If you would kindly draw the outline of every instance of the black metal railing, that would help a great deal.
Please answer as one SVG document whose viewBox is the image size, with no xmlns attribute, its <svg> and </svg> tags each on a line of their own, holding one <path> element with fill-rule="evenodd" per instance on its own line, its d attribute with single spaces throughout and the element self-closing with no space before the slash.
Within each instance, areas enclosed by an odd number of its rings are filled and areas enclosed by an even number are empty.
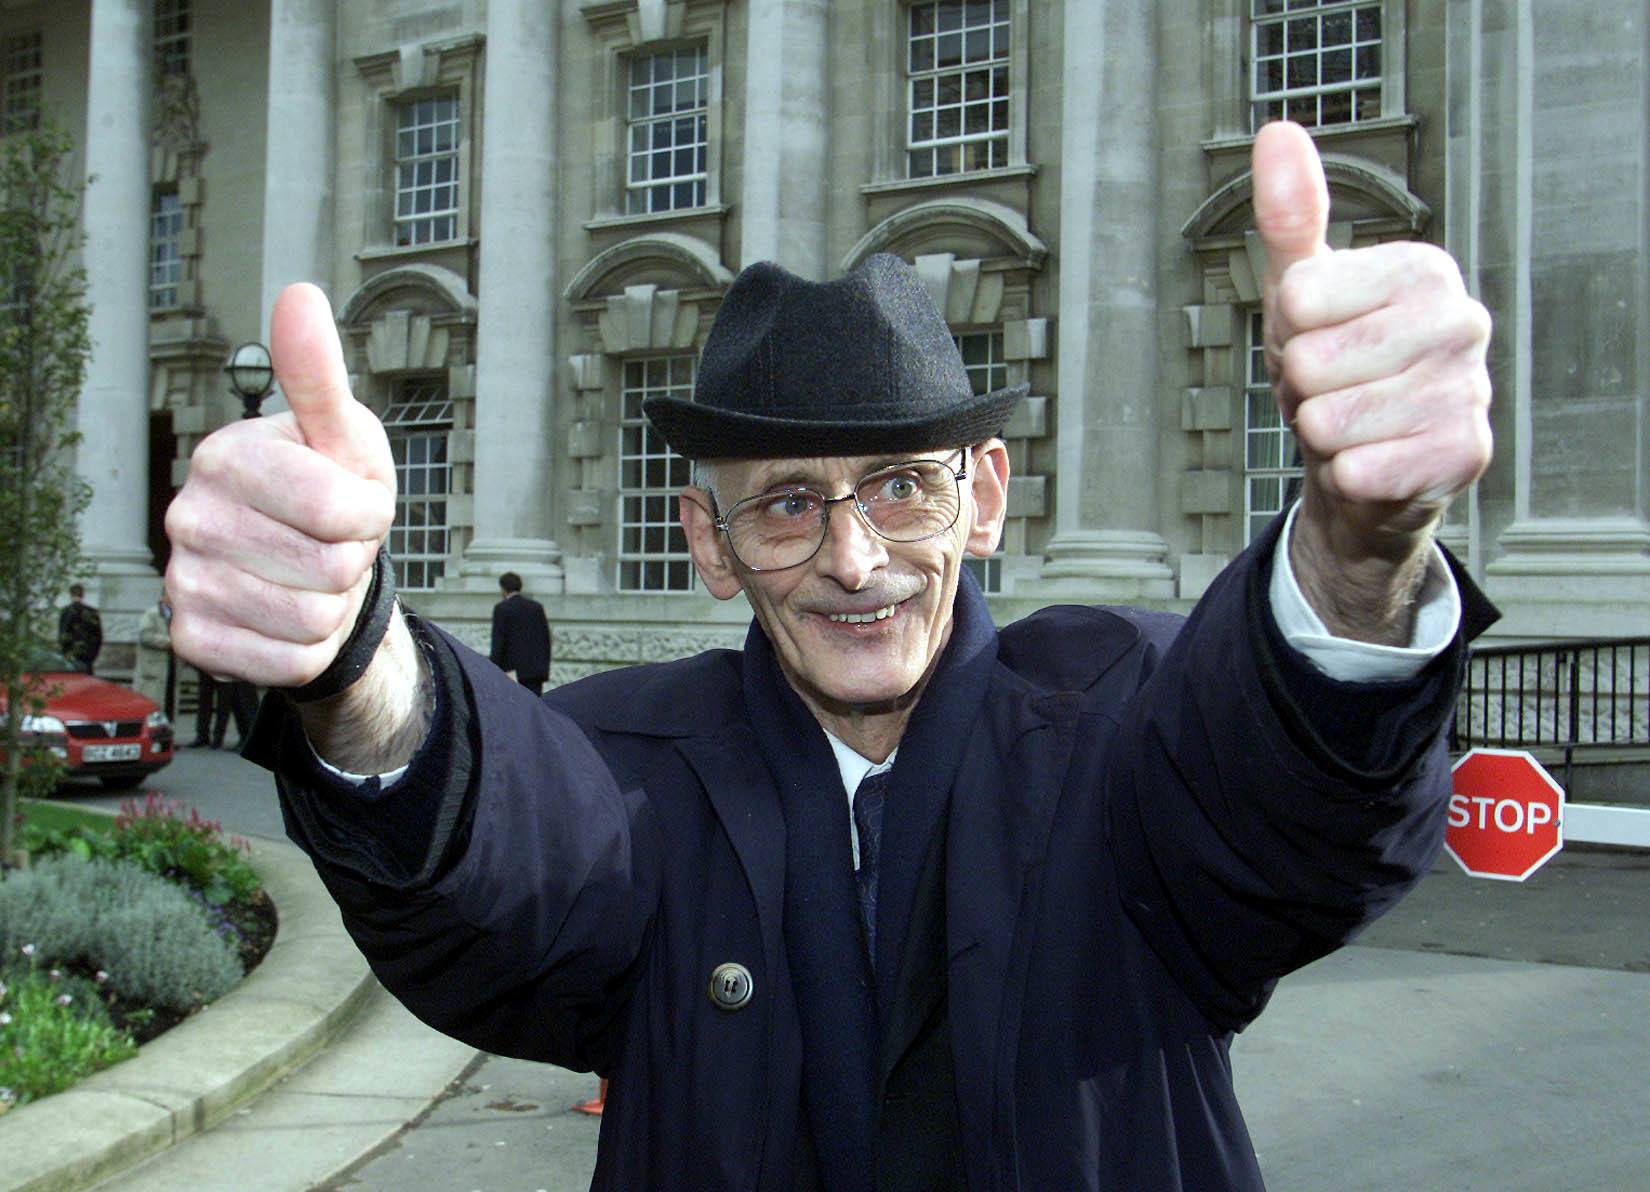
<svg viewBox="0 0 1650 1192">
<path fill-rule="evenodd" d="M 1564 785 L 1569 788 L 1576 752 L 1612 747 L 1621 750 L 1650 747 L 1650 636 L 1507 645 L 1472 650 L 1452 732 L 1451 748 L 1460 751 L 1479 746 L 1550 750 L 1563 753 Z"/>
</svg>

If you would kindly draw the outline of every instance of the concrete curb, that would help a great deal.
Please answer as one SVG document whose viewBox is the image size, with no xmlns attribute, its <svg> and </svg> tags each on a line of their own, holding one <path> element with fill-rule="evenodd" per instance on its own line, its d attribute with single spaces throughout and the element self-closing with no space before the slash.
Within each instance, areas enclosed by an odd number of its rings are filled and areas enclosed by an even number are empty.
<svg viewBox="0 0 1650 1192">
<path fill-rule="evenodd" d="M 266 958 L 241 986 L 143 1048 L 137 1057 L 98 1073 L 69 1090 L 0 1116 L 0 1192 L 79 1192 L 215 1124 L 315 1056 L 341 1033 L 377 984 L 343 927 L 337 910 L 303 853 L 288 844 L 254 839 L 252 860 L 280 914 L 277 936 Z"/>
</svg>

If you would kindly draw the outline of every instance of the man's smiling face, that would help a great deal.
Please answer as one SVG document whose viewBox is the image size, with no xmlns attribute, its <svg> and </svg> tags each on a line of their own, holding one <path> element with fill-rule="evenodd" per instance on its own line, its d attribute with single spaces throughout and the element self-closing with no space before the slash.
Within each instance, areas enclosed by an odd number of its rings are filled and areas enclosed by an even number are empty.
<svg viewBox="0 0 1650 1192">
<path fill-rule="evenodd" d="M 741 500 L 787 486 L 804 485 L 832 498 L 850 492 L 859 479 L 877 468 L 915 458 L 941 459 L 954 469 L 967 462 L 969 477 L 961 482 L 961 509 L 955 525 L 934 537 L 915 542 L 892 542 L 873 532 L 848 500 L 831 506 L 827 532 L 818 552 L 805 563 L 782 570 L 753 572 L 739 561 L 709 516 L 709 495 L 698 489 L 684 493 L 681 516 L 702 578 L 712 593 L 725 600 L 742 589 L 792 685 L 823 721 L 908 708 L 950 636 L 955 593 L 965 553 L 986 556 L 994 550 L 1002 522 L 1008 468 L 1005 447 L 995 439 L 981 447 L 888 455 L 753 461 L 722 461 L 710 467 L 719 511 L 725 512 Z"/>
</svg>

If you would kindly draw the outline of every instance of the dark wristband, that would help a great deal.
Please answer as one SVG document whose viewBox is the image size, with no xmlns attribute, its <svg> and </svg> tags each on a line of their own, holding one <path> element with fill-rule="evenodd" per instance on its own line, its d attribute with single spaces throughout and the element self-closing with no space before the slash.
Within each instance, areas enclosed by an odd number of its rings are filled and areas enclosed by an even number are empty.
<svg viewBox="0 0 1650 1192">
<path fill-rule="evenodd" d="M 332 663 L 319 676 L 300 687 L 283 689 L 287 698 L 298 703 L 316 702 L 338 694 L 358 680 L 369 666 L 385 636 L 394 607 L 396 594 L 391 561 L 386 549 L 381 546 L 374 563 L 370 584 L 352 631 Z"/>
</svg>

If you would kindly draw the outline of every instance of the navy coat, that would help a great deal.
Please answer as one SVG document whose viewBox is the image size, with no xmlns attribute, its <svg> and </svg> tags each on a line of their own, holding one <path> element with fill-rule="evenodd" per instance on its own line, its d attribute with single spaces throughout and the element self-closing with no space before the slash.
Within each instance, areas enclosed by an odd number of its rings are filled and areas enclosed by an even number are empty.
<svg viewBox="0 0 1650 1192">
<path fill-rule="evenodd" d="M 1262 1182 L 1232 1088 L 1228 1041 L 1262 1009 L 1277 978 L 1345 942 L 1427 871 L 1440 845 L 1450 781 L 1443 740 L 1464 648 L 1460 640 L 1411 683 L 1342 685 L 1320 676 L 1283 644 L 1264 605 L 1270 536 L 1224 574 L 1189 619 L 1119 609 L 1051 608 L 1002 630 L 979 717 L 954 729 L 966 737 L 945 823 L 945 927 L 957 1110 L 971 1189 L 1254 1189 Z M 461 646 L 425 628 L 418 635 L 440 678 L 436 731 L 406 777 L 390 790 L 351 797 L 316 770 L 292 720 L 269 705 L 251 753 L 278 769 L 290 834 L 312 854 L 377 976 L 425 1021 L 484 1049 L 611 1075 L 599 1149 L 596 1188 L 791 1189 L 800 1112 L 801 1044 L 783 933 L 785 827 L 773 780 L 754 742 L 737 651 L 599 675 L 534 699 Z M 749 968 L 755 993 L 742 1010 L 721 1010 L 706 993 L 712 970 L 730 960 Z M 983 600 L 967 581 L 958 600 Z"/>
</svg>

